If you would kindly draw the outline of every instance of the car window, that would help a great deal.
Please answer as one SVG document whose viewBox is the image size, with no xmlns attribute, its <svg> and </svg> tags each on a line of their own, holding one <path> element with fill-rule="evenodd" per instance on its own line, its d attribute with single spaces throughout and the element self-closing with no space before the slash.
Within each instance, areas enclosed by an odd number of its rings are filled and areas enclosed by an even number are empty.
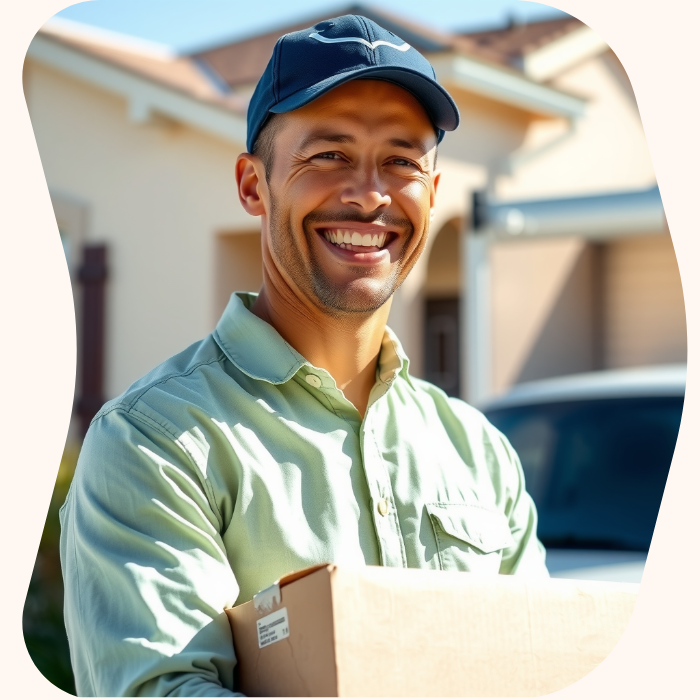
<svg viewBox="0 0 700 700">
<path fill-rule="evenodd" d="M 538 535 L 546 546 L 647 550 L 653 533 L 679 429 L 684 397 L 639 398 L 571 401 L 486 411 L 486 415 L 508 438 L 520 457 L 525 474 L 527 487 L 538 508 Z"/>
</svg>

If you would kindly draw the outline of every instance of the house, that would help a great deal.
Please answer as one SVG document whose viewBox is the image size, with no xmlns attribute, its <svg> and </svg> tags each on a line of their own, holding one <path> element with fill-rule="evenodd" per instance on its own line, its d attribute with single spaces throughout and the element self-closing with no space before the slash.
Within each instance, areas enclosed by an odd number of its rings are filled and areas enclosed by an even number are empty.
<svg viewBox="0 0 700 700">
<path fill-rule="evenodd" d="M 435 32 L 383 12 L 354 5 L 347 11 L 364 14 L 401 36 L 430 59 L 439 78 L 458 102 L 463 123 L 440 144 L 441 190 L 426 253 L 395 297 L 389 322 L 407 347 L 413 374 L 426 377 L 450 392 L 475 401 L 523 380 L 592 369 L 685 361 L 685 317 L 680 278 L 632 88 L 614 52 L 591 30 L 573 17 L 466 35 Z M 280 34 L 313 25 L 320 17 L 189 55 L 170 55 L 128 39 L 116 40 L 50 22 L 36 35 L 28 50 L 23 77 L 28 108 L 74 285 L 79 348 L 76 405 L 84 425 L 101 401 L 117 394 L 159 362 L 210 332 L 233 290 L 256 290 L 261 282 L 259 224 L 238 205 L 233 164 L 245 145 L 245 106 Z"/>
</svg>

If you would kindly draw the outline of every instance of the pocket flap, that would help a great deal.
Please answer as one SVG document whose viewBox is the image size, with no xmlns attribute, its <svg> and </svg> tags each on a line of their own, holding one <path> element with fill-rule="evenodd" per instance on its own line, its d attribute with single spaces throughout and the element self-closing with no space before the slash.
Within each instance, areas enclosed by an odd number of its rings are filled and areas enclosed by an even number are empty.
<svg viewBox="0 0 700 700">
<path fill-rule="evenodd" d="M 430 517 L 438 522 L 440 527 L 449 535 L 466 542 L 476 548 L 485 553 L 504 549 L 513 545 L 514 541 L 505 515 L 499 511 L 491 510 L 475 504 L 457 503 L 433 503 L 425 505 Z"/>
</svg>

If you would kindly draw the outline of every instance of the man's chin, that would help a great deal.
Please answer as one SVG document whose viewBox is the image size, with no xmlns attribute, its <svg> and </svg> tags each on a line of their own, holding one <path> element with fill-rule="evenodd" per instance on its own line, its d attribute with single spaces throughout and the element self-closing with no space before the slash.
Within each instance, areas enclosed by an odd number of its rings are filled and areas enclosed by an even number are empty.
<svg viewBox="0 0 700 700">
<path fill-rule="evenodd" d="M 383 307 L 390 299 L 394 291 L 393 285 L 383 284 L 374 284 L 366 280 L 357 281 L 353 283 L 343 285 L 330 283 L 326 280 L 315 280 L 314 288 L 315 296 L 322 307 L 332 315 L 369 315 Z"/>
</svg>

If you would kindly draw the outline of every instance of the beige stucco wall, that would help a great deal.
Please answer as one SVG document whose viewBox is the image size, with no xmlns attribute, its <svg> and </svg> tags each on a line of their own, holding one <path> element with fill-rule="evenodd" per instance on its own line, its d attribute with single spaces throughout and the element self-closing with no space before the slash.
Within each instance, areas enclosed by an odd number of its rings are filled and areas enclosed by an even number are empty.
<svg viewBox="0 0 700 700">
<path fill-rule="evenodd" d="M 218 319 L 224 310 L 230 298 L 231 294 L 237 291 L 245 291 L 258 292 L 262 285 L 262 255 L 260 230 L 248 233 L 232 232 L 226 232 L 217 236 L 215 242 L 215 260 L 214 271 L 215 293 L 213 317 Z"/>
<path fill-rule="evenodd" d="M 611 368 L 686 361 L 686 323 L 682 287 L 675 253 L 669 234 L 621 240 L 607 245 L 602 260 L 602 281 L 604 293 L 602 354 L 605 366 Z"/>
<path fill-rule="evenodd" d="M 606 244 L 600 259 L 594 259 L 591 249 L 581 240 L 510 242 L 495 246 L 492 252 L 492 389 L 498 392 L 519 381 L 603 367 L 618 367 L 681 360 L 685 357 L 684 307 L 676 263 L 668 237 L 639 238 Z M 611 51 L 582 62 L 552 82 L 554 86 L 588 98 L 587 116 L 572 128 L 563 120 L 533 121 L 521 147 L 507 158 L 512 172 L 495 177 L 495 195 L 502 199 L 552 198 L 648 188 L 655 184 L 655 176 L 633 92 L 622 67 Z"/>
<path fill-rule="evenodd" d="M 491 250 L 492 276 L 492 382 L 495 393 L 502 391 L 512 384 L 544 377 L 600 369 L 610 369 L 686 361 L 686 325 L 682 288 L 676 259 L 670 235 L 639 235 L 600 243 L 591 243 L 578 239 L 517 241 L 495 245 Z"/>
<path fill-rule="evenodd" d="M 516 241 L 494 245 L 491 250 L 492 278 L 492 388 L 497 393 L 518 382 L 594 369 L 592 289 L 593 279 L 592 261 L 585 240 L 570 238 L 553 240 Z"/>
<path fill-rule="evenodd" d="M 460 259 L 463 231 L 463 220 L 454 220 L 445 224 L 436 236 L 430 249 L 423 291 L 426 298 L 436 299 L 445 298 L 454 298 L 459 296 L 462 284 Z"/>
<path fill-rule="evenodd" d="M 522 146 L 509 158 L 512 174 L 498 177 L 496 192 L 499 197 L 505 199 L 575 196 L 610 191 L 641 189 L 653 186 L 656 180 L 638 109 L 625 74 L 612 52 L 607 52 L 580 63 L 552 81 L 552 86 L 586 98 L 588 102 L 586 115 L 570 128 L 564 120 L 532 122 Z"/>
<path fill-rule="evenodd" d="M 219 232 L 254 231 L 259 224 L 241 209 L 235 192 L 234 159 L 242 148 L 178 124 L 140 125 L 129 123 L 125 101 L 34 62 L 29 62 L 25 80 L 29 109 L 47 183 L 55 199 L 68 198 L 83 204 L 87 214 L 85 239 L 109 244 L 110 270 L 107 297 L 106 396 L 114 396 L 155 365 L 210 332 L 213 326 L 217 292 L 213 271 L 216 255 L 215 239 Z"/>
</svg>

